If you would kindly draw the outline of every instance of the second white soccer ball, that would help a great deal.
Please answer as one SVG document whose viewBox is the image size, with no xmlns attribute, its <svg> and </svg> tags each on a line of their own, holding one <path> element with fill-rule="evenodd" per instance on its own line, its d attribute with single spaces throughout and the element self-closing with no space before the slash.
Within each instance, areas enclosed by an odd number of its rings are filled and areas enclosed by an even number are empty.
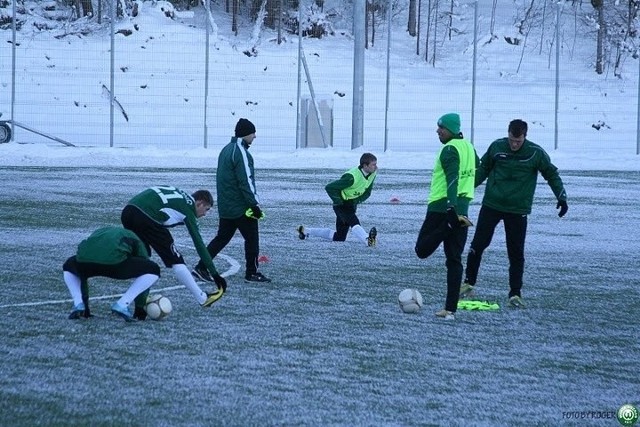
<svg viewBox="0 0 640 427">
<path fill-rule="evenodd" d="M 160 320 L 166 318 L 172 311 L 172 304 L 168 297 L 164 296 L 160 294 L 149 295 L 145 308 L 148 318 L 155 320 Z"/>
<path fill-rule="evenodd" d="M 398 300 L 401 310 L 405 313 L 417 313 L 423 305 L 423 300 L 422 296 L 418 290 L 414 289 L 406 289 L 399 293 Z"/>
</svg>

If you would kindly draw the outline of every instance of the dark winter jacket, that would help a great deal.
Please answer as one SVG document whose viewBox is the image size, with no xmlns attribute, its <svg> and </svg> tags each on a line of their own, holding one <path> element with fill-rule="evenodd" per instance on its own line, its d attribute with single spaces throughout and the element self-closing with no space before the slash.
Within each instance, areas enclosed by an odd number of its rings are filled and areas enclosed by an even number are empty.
<svg viewBox="0 0 640 427">
<path fill-rule="evenodd" d="M 259 201 L 255 185 L 254 172 L 254 164 L 252 156 L 248 151 L 248 145 L 241 138 L 233 137 L 230 142 L 221 151 L 218 158 L 218 164 L 216 173 L 217 195 L 217 207 L 220 218 L 233 219 L 243 216 L 248 208 L 258 205 Z"/>
<path fill-rule="evenodd" d="M 549 156 L 542 147 L 526 139 L 520 149 L 516 152 L 511 151 L 507 137 L 493 141 L 487 151 L 482 157 L 480 166 L 476 172 L 475 181 L 477 186 L 488 178 L 482 204 L 502 212 L 521 214 L 530 214 L 537 182 L 538 172 L 546 180 L 558 200 L 566 200 L 566 193 L 557 169 L 551 162 Z"/>
</svg>

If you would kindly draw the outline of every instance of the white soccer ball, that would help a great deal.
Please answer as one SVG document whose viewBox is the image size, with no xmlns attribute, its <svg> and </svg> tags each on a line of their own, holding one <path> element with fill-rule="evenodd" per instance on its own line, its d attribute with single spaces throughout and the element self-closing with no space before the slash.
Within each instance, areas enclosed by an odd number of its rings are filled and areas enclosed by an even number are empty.
<svg viewBox="0 0 640 427">
<path fill-rule="evenodd" d="M 154 320 L 160 320 L 167 317 L 172 311 L 172 304 L 168 297 L 164 296 L 160 294 L 149 295 L 145 308 L 148 318 Z"/>
<path fill-rule="evenodd" d="M 418 290 L 414 289 L 406 289 L 399 293 L 398 300 L 401 310 L 405 313 L 417 313 L 423 305 L 423 300 L 422 296 Z"/>
</svg>

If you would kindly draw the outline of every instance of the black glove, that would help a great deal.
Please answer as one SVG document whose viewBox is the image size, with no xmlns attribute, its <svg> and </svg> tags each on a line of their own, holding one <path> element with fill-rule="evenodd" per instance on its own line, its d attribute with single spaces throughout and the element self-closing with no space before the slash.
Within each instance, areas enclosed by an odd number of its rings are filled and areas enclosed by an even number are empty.
<svg viewBox="0 0 640 427">
<path fill-rule="evenodd" d="M 258 205 L 257 205 L 250 207 L 245 213 L 246 216 L 255 219 L 260 219 L 264 217 L 264 213 L 263 213 Z"/>
<path fill-rule="evenodd" d="M 454 207 L 449 207 L 446 212 L 447 218 L 447 224 L 449 228 L 453 230 L 456 229 L 460 227 L 460 222 L 456 211 Z"/>
<path fill-rule="evenodd" d="M 226 292 L 227 287 L 227 283 L 226 281 L 221 275 L 217 274 L 215 275 L 213 275 L 214 282 L 215 282 L 218 288 L 218 289 L 222 289 L 223 292 Z"/>
<path fill-rule="evenodd" d="M 142 307 L 135 306 L 133 317 L 138 320 L 143 321 L 146 319 L 147 315 L 146 310 Z"/>
<path fill-rule="evenodd" d="M 567 213 L 568 209 L 567 201 L 561 200 L 557 203 L 556 209 L 560 209 L 559 213 L 558 214 L 559 217 L 562 217 Z"/>
</svg>

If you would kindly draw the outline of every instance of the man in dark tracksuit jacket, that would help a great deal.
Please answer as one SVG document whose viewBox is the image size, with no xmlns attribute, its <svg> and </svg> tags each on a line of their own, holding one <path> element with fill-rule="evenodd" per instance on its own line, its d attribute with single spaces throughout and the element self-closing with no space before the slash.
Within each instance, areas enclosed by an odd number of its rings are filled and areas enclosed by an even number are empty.
<svg viewBox="0 0 640 427">
<path fill-rule="evenodd" d="M 238 122 L 235 129 L 235 135 L 219 154 L 216 174 L 217 194 L 217 204 L 219 216 L 219 226 L 217 234 L 206 248 L 213 258 L 228 244 L 237 230 L 239 230 L 245 242 L 244 246 L 246 263 L 245 282 L 271 282 L 271 280 L 258 271 L 259 241 L 259 233 L 258 220 L 264 216 L 259 205 L 259 200 L 255 185 L 254 170 L 254 161 L 248 150 L 256 136 L 255 126 L 249 120 L 242 118 Z M 212 280 L 201 260 L 193 271 L 193 275 L 203 280 Z"/>
<path fill-rule="evenodd" d="M 514 119 L 508 126 L 508 137 L 499 139 L 493 142 L 481 159 L 481 165 L 476 172 L 475 181 L 476 187 L 488 178 L 475 233 L 468 256 L 464 282 L 461 287 L 461 297 L 472 295 L 475 286 L 483 252 L 490 245 L 496 226 L 502 220 L 504 224 L 509 264 L 509 305 L 518 309 L 525 306 L 521 296 L 521 289 L 523 284 L 524 252 L 527 223 L 527 217 L 531 210 L 539 172 L 545 179 L 556 197 L 560 217 L 564 216 L 568 210 L 566 192 L 558 171 L 543 148 L 526 139 L 528 126 L 526 122 Z"/>
</svg>

